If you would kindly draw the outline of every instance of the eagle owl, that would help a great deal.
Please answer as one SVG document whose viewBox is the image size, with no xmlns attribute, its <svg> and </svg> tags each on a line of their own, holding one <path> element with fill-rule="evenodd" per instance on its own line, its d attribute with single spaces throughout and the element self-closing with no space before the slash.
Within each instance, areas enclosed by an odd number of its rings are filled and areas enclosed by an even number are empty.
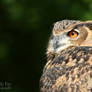
<svg viewBox="0 0 92 92">
<path fill-rule="evenodd" d="M 86 21 L 68 20 L 61 20 L 63 21 L 56 22 L 54 25 L 50 39 L 48 44 L 47 51 L 47 62 L 43 70 L 43 73 L 40 80 L 40 86 L 41 92 L 92 92 L 92 21 Z"/>
</svg>

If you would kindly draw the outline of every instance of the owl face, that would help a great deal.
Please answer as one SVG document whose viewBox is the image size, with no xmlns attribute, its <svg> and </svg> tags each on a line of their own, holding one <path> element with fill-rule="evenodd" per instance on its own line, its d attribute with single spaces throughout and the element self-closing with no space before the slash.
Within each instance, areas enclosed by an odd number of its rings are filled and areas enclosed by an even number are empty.
<svg viewBox="0 0 92 92">
<path fill-rule="evenodd" d="M 90 21 L 83 22 L 83 21 L 67 20 L 62 20 L 64 21 L 57 22 L 55 23 L 52 33 L 50 40 L 48 45 L 47 54 L 50 53 L 54 53 L 58 54 L 59 53 L 67 48 L 74 46 L 92 46 L 92 22 Z"/>
</svg>

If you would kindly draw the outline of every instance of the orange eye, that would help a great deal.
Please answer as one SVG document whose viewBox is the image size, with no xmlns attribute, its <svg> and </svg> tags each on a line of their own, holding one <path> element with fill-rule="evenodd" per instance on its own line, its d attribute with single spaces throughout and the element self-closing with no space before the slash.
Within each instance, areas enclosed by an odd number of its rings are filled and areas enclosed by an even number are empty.
<svg viewBox="0 0 92 92">
<path fill-rule="evenodd" d="M 79 34 L 77 31 L 73 30 L 69 32 L 68 31 L 68 36 L 71 38 L 76 38 Z"/>
</svg>

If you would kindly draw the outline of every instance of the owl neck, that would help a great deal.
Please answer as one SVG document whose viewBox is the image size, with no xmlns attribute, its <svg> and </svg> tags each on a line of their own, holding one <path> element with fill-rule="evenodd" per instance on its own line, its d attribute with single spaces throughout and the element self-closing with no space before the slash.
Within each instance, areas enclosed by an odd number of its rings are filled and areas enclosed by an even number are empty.
<svg viewBox="0 0 92 92">
<path fill-rule="evenodd" d="M 58 53 L 51 52 L 47 54 L 47 60 L 52 60 L 56 57 L 62 55 L 69 50 L 75 48 L 75 46 L 71 46 L 63 50 Z"/>
</svg>

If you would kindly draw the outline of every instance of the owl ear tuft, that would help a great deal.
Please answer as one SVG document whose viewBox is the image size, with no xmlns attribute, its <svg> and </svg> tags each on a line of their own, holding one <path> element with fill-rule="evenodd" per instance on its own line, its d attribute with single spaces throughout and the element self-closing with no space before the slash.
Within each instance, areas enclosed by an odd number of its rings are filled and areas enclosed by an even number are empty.
<svg viewBox="0 0 92 92">
<path fill-rule="evenodd" d="M 92 29 L 92 23 L 87 23 L 86 25 L 91 31 Z"/>
</svg>

